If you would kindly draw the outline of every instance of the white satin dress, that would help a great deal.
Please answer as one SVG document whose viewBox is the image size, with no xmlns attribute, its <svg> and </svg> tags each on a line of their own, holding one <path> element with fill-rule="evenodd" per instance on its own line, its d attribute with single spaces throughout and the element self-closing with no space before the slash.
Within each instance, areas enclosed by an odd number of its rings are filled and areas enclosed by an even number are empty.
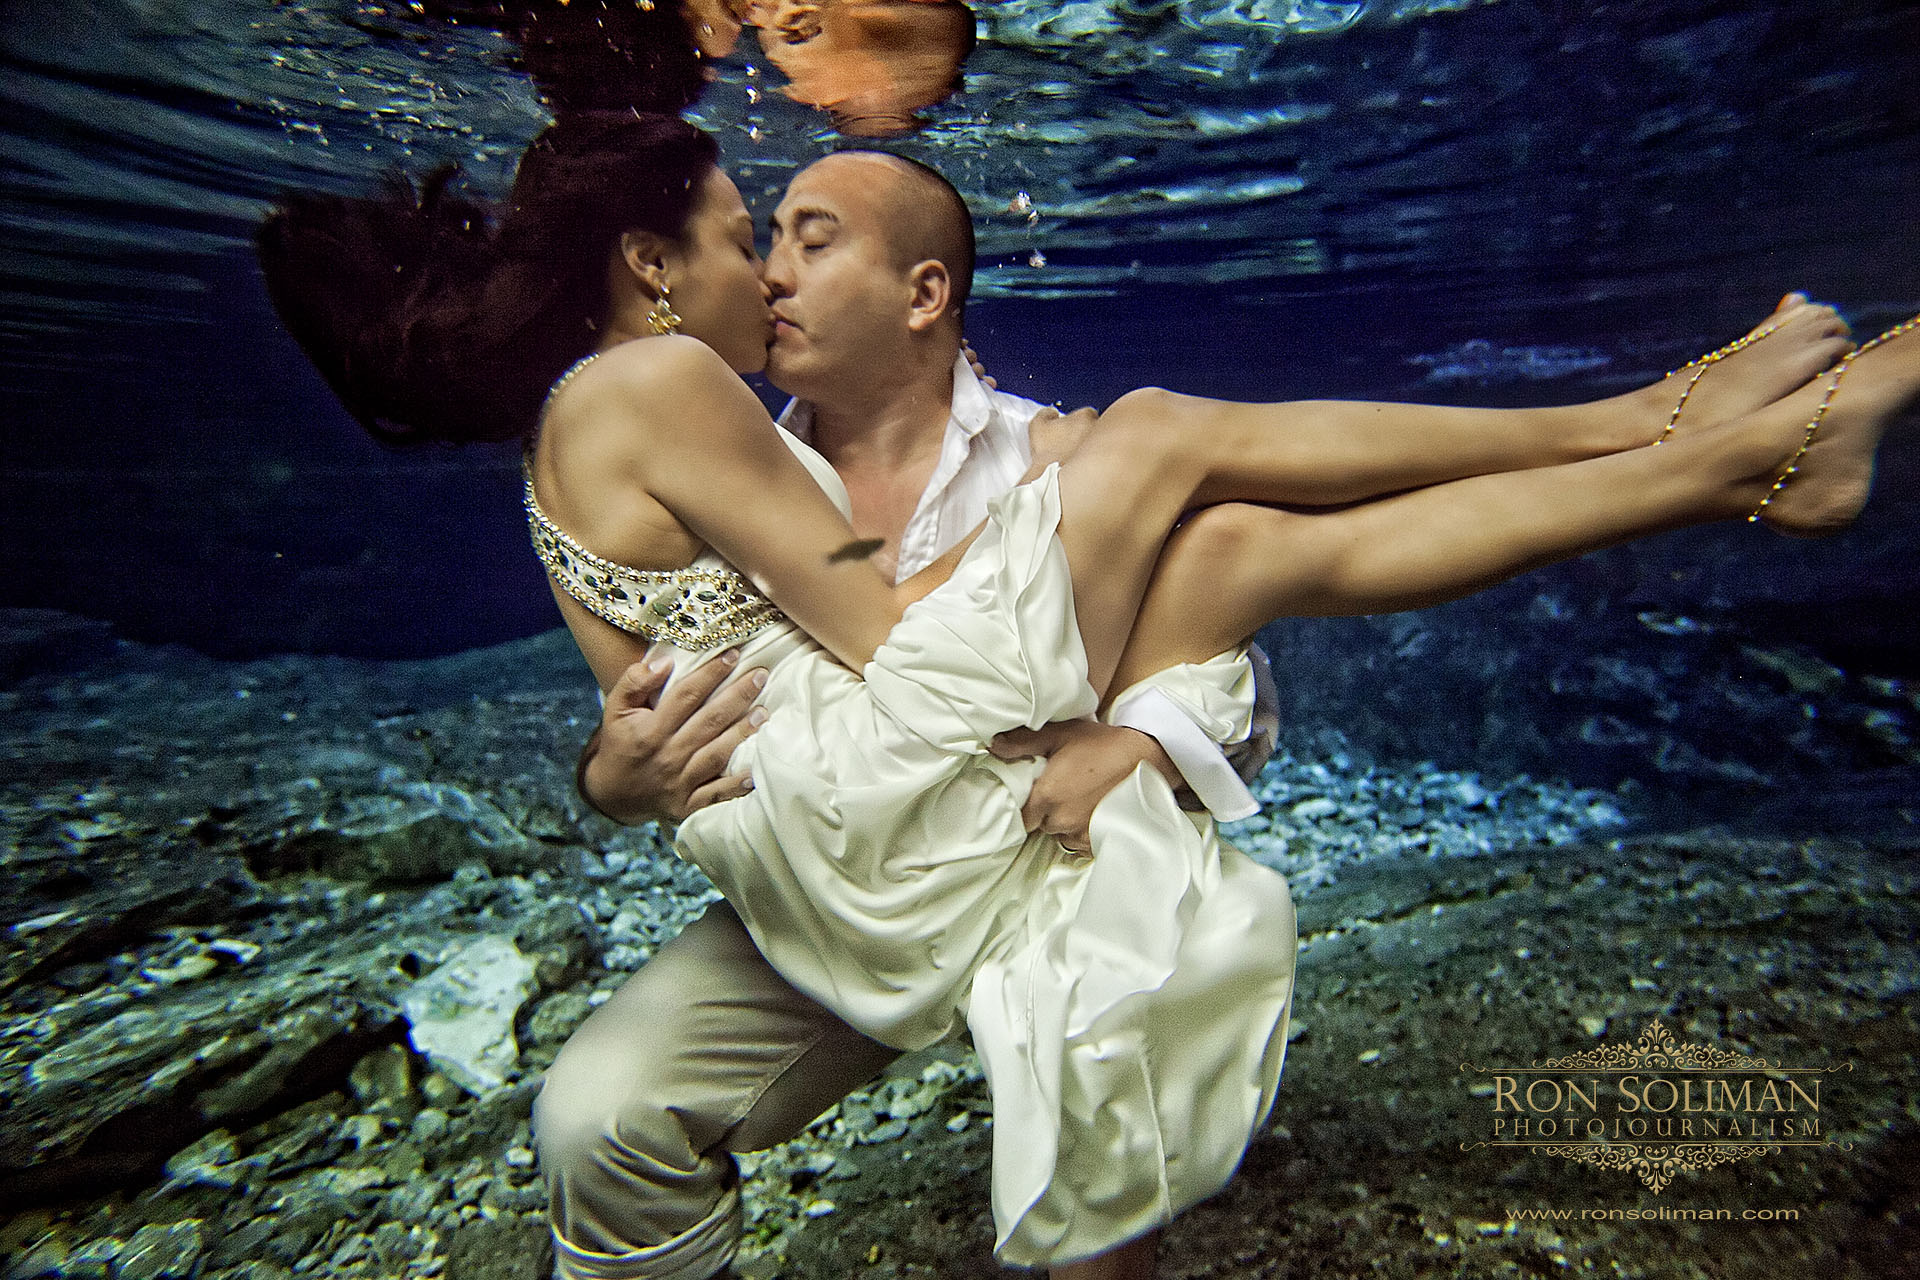
<svg viewBox="0 0 1920 1280">
<path fill-rule="evenodd" d="M 1094 710 L 1058 525 L 1057 468 L 1042 477 L 1001 497 L 950 581 L 912 606 L 860 676 L 838 664 L 711 551 L 684 571 L 641 572 L 592 556 L 541 514 L 529 479 L 526 496 L 536 546 L 558 585 L 588 608 L 674 658 L 676 679 L 731 645 L 741 649 L 740 670 L 767 666 L 766 722 L 737 749 L 731 768 L 754 775 L 750 794 L 694 812 L 680 827 L 675 848 L 711 877 L 778 973 L 867 1035 L 905 1051 L 967 1029 L 984 1066 L 994 1102 L 992 1193 L 999 1258 L 1014 1265 L 1060 1264 L 1098 1254 L 1165 1222 L 1226 1184 L 1271 1105 L 1282 1069 L 1297 943 L 1287 882 L 1219 840 L 1209 817 L 1183 812 L 1160 774 L 1143 766 L 1095 810 L 1090 860 L 1024 830 L 1020 812 L 1039 762 L 1000 762 L 985 747 L 999 731 L 1085 716 Z M 1247 665 L 1227 659 L 1178 669 L 1156 683 L 1204 723 L 1250 716 Z M 782 436 L 844 513 L 850 508 L 840 479 L 815 451 L 783 431 Z"/>
</svg>

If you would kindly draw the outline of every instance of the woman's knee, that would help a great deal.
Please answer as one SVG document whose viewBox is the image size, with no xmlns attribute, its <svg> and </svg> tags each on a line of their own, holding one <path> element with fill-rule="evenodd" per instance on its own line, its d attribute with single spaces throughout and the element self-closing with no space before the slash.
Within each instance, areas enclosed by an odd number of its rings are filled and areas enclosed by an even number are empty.
<svg viewBox="0 0 1920 1280">
<path fill-rule="evenodd" d="M 1221 461 L 1222 439 L 1214 412 L 1219 403 L 1154 387 L 1133 390 L 1116 399 L 1101 416 L 1097 434 L 1116 444 L 1134 467 L 1157 477 L 1165 486 L 1193 485 Z"/>
<path fill-rule="evenodd" d="M 1172 434 L 1181 426 L 1190 421 L 1193 398 L 1156 387 L 1146 387 L 1127 392 L 1112 402 L 1100 417 L 1102 429 L 1136 431 L 1146 434 L 1155 433 Z"/>
<path fill-rule="evenodd" d="M 1247 503 L 1221 503 L 1201 508 L 1187 517 L 1171 537 L 1170 548 L 1210 574 L 1217 574 L 1241 563 L 1270 540 L 1276 527 L 1288 514 L 1275 509 Z"/>
</svg>

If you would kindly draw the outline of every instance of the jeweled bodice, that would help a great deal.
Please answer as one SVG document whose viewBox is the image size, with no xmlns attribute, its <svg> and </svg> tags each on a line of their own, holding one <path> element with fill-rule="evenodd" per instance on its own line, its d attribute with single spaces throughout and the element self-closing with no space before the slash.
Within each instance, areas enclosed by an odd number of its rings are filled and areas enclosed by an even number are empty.
<svg viewBox="0 0 1920 1280">
<path fill-rule="evenodd" d="M 657 644 L 668 644 L 688 654 L 709 654 L 723 647 L 738 644 L 786 618 L 780 610 L 734 568 L 709 549 L 683 569 L 641 571 L 591 553 L 544 514 L 537 500 L 532 469 L 534 442 L 530 440 L 523 463 L 525 505 L 534 548 L 557 586 L 589 611 L 622 630 Z M 828 463 L 817 453 L 785 431 L 775 430 L 844 515 L 851 511 L 845 488 Z M 597 358 L 597 354 L 578 361 L 557 380 L 547 396 L 549 404 L 576 374 Z"/>
<path fill-rule="evenodd" d="M 785 616 L 739 573 L 709 554 L 685 569 L 639 570 L 596 556 L 553 523 L 538 506 L 529 464 L 526 468 L 525 503 L 534 548 L 557 585 L 585 608 L 620 629 L 653 642 L 665 642 L 687 652 L 698 653 L 738 642 Z"/>
</svg>

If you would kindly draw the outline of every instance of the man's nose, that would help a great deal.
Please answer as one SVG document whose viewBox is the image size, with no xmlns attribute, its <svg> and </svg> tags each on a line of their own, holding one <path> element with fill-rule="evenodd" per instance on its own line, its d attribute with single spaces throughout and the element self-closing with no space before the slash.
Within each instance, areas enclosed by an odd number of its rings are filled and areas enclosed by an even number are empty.
<svg viewBox="0 0 1920 1280">
<path fill-rule="evenodd" d="M 770 298 L 791 296 L 792 291 L 792 279 L 786 263 L 786 254 L 777 246 L 770 249 L 761 264 L 760 277 L 763 288 Z"/>
</svg>

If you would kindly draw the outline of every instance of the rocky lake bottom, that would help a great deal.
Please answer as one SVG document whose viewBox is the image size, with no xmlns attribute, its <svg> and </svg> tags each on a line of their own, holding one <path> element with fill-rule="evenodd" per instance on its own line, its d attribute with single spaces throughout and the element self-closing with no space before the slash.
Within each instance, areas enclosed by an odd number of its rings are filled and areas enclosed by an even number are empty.
<svg viewBox="0 0 1920 1280">
<path fill-rule="evenodd" d="M 581 1020 L 714 896 L 648 829 L 618 829 L 582 808 L 571 765 L 596 709 L 564 634 L 413 664 L 295 656 L 234 663 L 116 640 L 96 623 L 18 610 L 0 624 L 0 928 L 0 1276 L 207 1280 L 378 1277 L 539 1280 L 552 1263 L 527 1117 L 543 1069 Z M 1920 1104 L 1914 1099 L 1918 788 L 1910 688 L 1852 677 L 1805 654 L 1748 647 L 1722 682 L 1745 715 L 1846 727 L 1839 755 L 1799 732 L 1800 771 L 1761 775 L 1772 747 L 1737 748 L 1743 721 L 1674 714 L 1646 732 L 1601 707 L 1585 740 L 1632 741 L 1648 765 L 1604 786 L 1378 754 L 1327 726 L 1293 725 L 1259 785 L 1264 815 L 1229 829 L 1235 842 L 1290 877 L 1302 944 L 1286 1069 L 1276 1107 L 1234 1183 L 1167 1231 L 1161 1269 L 1169 1277 L 1521 1276 L 1732 1277 L 1912 1275 L 1920 1249 Z M 743 1160 L 749 1237 L 736 1268 L 750 1278 L 995 1276 L 986 1192 L 992 1112 L 977 1065 L 960 1044 L 911 1055 L 783 1146 Z M 1641 1109 L 1517 1104 L 1530 1081 L 1623 1083 L 1622 1062 L 1638 1070 Z M 1750 1084 L 1745 1107 L 1656 1094 L 1649 1080 Z M 1693 1115 L 1750 1142 L 1675 1148 L 1685 1135 L 1630 1126 Z M 1659 655 L 1585 661 L 1611 686 L 1660 679 Z M 1712 806 L 1663 803 L 1656 781 L 1667 774 L 1728 785 Z M 1565 1141 L 1599 1114 L 1629 1127 L 1602 1147 Z"/>
</svg>

